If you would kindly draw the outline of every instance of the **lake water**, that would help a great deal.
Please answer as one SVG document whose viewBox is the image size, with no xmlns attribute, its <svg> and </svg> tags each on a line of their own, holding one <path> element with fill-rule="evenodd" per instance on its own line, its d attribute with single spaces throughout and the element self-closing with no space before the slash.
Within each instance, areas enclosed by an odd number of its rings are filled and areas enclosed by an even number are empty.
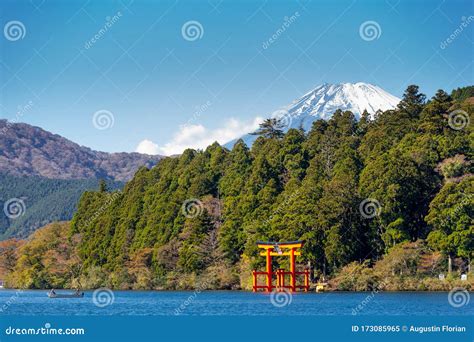
<svg viewBox="0 0 474 342">
<path fill-rule="evenodd" d="M 172 292 L 140 291 L 128 291 L 98 292 L 86 291 L 83 298 L 63 299 L 49 299 L 46 291 L 28 291 L 0 290 L 0 315 L 139 315 L 164 316 L 183 315 L 267 315 L 288 316 L 305 315 L 309 316 L 328 315 L 432 315 L 437 316 L 474 315 L 474 299 L 469 301 L 469 294 L 465 292 L 461 302 L 457 301 L 454 306 L 448 302 L 448 293 L 419 292 L 377 293 L 300 293 L 292 295 L 283 292 L 277 297 L 269 294 L 231 291 L 205 291 L 201 293 L 181 291 Z"/>
</svg>

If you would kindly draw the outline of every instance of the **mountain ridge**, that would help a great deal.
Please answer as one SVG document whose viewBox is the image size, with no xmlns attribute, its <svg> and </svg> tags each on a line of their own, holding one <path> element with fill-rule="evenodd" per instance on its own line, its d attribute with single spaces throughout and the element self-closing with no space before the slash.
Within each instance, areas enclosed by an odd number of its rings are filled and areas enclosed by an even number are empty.
<svg viewBox="0 0 474 342">
<path fill-rule="evenodd" d="M 88 147 L 82 146 L 57 134 L 52 133 L 41 128 L 24 123 L 12 123 L 1 118 L 0 123 L 0 172 L 16 176 L 38 176 L 53 179 L 75 179 L 100 178 L 118 181 L 125 181 L 132 178 L 137 169 L 142 166 L 151 167 L 163 158 L 159 155 L 147 155 L 134 152 L 130 153 L 125 152 L 111 153 L 92 150 Z"/>
</svg>

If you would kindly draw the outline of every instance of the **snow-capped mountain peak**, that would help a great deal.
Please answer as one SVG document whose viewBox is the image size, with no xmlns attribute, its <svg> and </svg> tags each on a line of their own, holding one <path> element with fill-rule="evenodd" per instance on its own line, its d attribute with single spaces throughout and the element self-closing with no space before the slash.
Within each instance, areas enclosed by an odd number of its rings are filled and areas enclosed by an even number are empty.
<svg viewBox="0 0 474 342">
<path fill-rule="evenodd" d="M 331 84 L 325 83 L 315 88 L 304 95 L 287 106 L 282 108 L 267 116 L 268 117 L 281 117 L 286 125 L 285 130 L 302 127 L 307 131 L 310 130 L 313 122 L 319 119 L 330 119 L 336 110 L 351 111 L 358 119 L 365 110 L 372 116 L 379 110 L 385 111 L 396 107 L 400 99 L 394 96 L 377 86 L 367 83 L 359 82 L 357 83 L 349 83 Z M 250 146 L 257 137 L 253 135 L 248 134 L 241 138 Z M 234 140 L 224 145 L 231 149 L 236 140 Z"/>
<path fill-rule="evenodd" d="M 358 83 L 324 84 L 317 87 L 289 105 L 285 109 L 290 115 L 295 116 L 307 115 L 319 119 L 329 119 L 337 109 L 346 110 L 350 110 L 359 118 L 365 109 L 372 115 L 378 110 L 384 110 L 393 109 L 398 103 L 400 99 L 388 93 L 375 85 L 359 82 Z"/>
</svg>

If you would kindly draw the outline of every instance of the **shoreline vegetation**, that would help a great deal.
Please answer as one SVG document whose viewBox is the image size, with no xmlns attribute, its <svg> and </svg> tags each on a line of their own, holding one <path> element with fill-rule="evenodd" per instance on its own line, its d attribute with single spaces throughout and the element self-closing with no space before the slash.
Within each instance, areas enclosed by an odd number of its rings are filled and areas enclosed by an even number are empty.
<svg viewBox="0 0 474 342">
<path fill-rule="evenodd" d="M 20 289 L 49 290 L 53 288 L 60 290 L 74 290 L 79 287 L 86 292 L 102 287 L 125 291 L 237 291 L 250 292 L 252 287 L 248 284 L 220 287 L 215 283 L 215 279 L 209 279 L 209 274 L 203 274 L 197 277 L 189 278 L 182 278 L 178 286 L 170 287 L 156 287 L 150 288 L 128 284 L 118 287 L 105 281 L 106 275 L 102 273 L 102 279 L 97 278 L 86 278 L 92 274 L 76 276 L 72 273 L 80 274 L 79 267 L 80 260 L 72 253 L 73 247 L 70 240 L 64 238 L 70 229 L 70 222 L 56 222 L 48 225 L 34 233 L 29 240 L 7 240 L 0 243 L 0 248 L 3 252 L 0 258 L 1 265 L 5 265 L 7 260 L 13 260 L 17 258 L 11 254 L 19 253 L 24 256 L 31 252 L 44 265 L 48 268 L 44 273 L 35 274 L 36 277 L 47 276 L 42 283 L 33 283 L 29 286 L 21 287 L 10 287 L 9 284 L 23 284 L 29 275 L 18 273 L 14 269 L 4 277 L 6 281 L 5 289 Z M 474 274 L 468 272 L 466 280 L 462 280 L 460 271 L 454 271 L 450 274 L 443 273 L 444 266 L 442 253 L 430 252 L 425 241 L 420 240 L 414 243 L 409 242 L 398 244 L 382 259 L 372 264 L 368 261 L 360 263 L 356 261 L 347 265 L 327 280 L 327 286 L 324 292 L 447 292 L 457 287 L 470 291 L 474 291 Z M 310 292 L 314 292 L 318 280 L 314 279 L 310 284 Z M 455 258 L 454 263 L 458 267 L 462 266 L 462 260 Z M 13 267 L 19 267 L 18 262 L 22 263 L 27 260 L 16 260 Z M 444 280 L 439 279 L 439 274 L 445 274 Z M 248 276 L 247 282 L 252 281 Z M 59 250 L 63 254 L 56 254 Z"/>
<path fill-rule="evenodd" d="M 446 287 L 448 289 L 442 290 L 433 290 L 429 289 L 423 290 L 415 290 L 411 289 L 403 290 L 361 290 L 357 291 L 345 290 L 333 290 L 329 289 L 324 291 L 316 292 L 313 286 L 308 292 L 298 291 L 295 293 L 299 294 L 313 294 L 336 293 L 406 293 L 404 292 L 413 293 L 449 293 L 454 288 L 459 288 L 471 293 L 474 292 L 473 287 L 471 282 L 469 289 L 465 288 L 466 284 L 465 282 L 461 283 L 453 283 Z M 193 293 L 208 292 L 238 292 L 262 294 L 269 294 L 266 292 L 260 291 L 256 292 L 252 292 L 252 290 L 244 289 L 236 289 L 232 290 L 226 289 L 113 289 L 113 291 L 130 292 L 189 292 Z M 50 289 L 30 289 L 8 288 L 2 288 L 0 291 L 35 291 L 48 293 Z M 58 291 L 72 291 L 77 290 L 74 288 L 62 288 L 54 290 Z M 91 288 L 89 289 L 81 289 L 82 292 L 92 292 L 101 288 Z"/>
<path fill-rule="evenodd" d="M 297 258 L 298 270 L 310 268 L 312 289 L 320 281 L 328 282 L 327 291 L 448 291 L 455 287 L 473 290 L 474 276 L 471 264 L 474 253 L 474 207 L 473 142 L 474 86 L 457 89 L 449 94 L 440 90 L 429 100 L 412 84 L 407 89 L 397 109 L 376 113 L 374 120 L 366 111 L 358 121 L 351 112 L 336 111 L 330 121 L 317 120 L 309 132 L 294 128 L 283 134 L 284 123 L 279 119 L 267 119 L 255 134 L 259 136 L 251 148 L 239 140 L 231 151 L 215 143 L 203 151 L 186 150 L 180 156 L 164 158 L 153 169 L 141 168 L 122 191 L 109 191 L 103 182 L 98 191 L 87 191 L 82 196 L 72 221 L 51 223 L 24 240 L 11 239 L 0 242 L 0 277 L 8 287 L 29 289 L 96 288 L 105 287 L 118 290 L 251 290 L 253 269 L 263 269 L 265 259 L 259 256 L 256 241 L 283 241 L 306 240 L 302 255 Z M 274 268 L 288 268 L 287 258 L 274 258 Z M 461 274 L 467 275 L 467 280 L 460 280 Z"/>
</svg>

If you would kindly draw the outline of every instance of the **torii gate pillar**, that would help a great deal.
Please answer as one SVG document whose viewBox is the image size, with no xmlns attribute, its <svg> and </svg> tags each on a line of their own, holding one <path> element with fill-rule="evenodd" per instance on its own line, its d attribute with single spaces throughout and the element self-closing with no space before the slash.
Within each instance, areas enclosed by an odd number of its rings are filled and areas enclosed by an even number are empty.
<svg viewBox="0 0 474 342">
<path fill-rule="evenodd" d="M 304 245 L 304 241 L 295 241 L 291 242 L 257 242 L 258 247 L 265 250 L 259 254 L 266 257 L 266 272 L 259 272 L 253 269 L 253 291 L 255 292 L 263 288 L 266 292 L 270 292 L 275 288 L 279 291 L 290 290 L 291 292 L 295 292 L 299 289 L 303 289 L 305 291 L 309 291 L 309 270 L 305 268 L 304 272 L 296 272 L 296 256 L 302 255 L 299 249 Z M 272 267 L 272 256 L 290 256 L 290 268 L 289 272 L 282 269 L 277 270 L 277 272 L 273 272 Z M 265 275 L 266 281 L 266 285 L 258 285 L 258 275 Z M 304 275 L 304 285 L 297 285 L 297 275 Z M 285 276 L 290 275 L 290 286 L 285 286 Z M 276 275 L 277 283 L 275 287 L 273 285 L 273 275 Z"/>
</svg>

